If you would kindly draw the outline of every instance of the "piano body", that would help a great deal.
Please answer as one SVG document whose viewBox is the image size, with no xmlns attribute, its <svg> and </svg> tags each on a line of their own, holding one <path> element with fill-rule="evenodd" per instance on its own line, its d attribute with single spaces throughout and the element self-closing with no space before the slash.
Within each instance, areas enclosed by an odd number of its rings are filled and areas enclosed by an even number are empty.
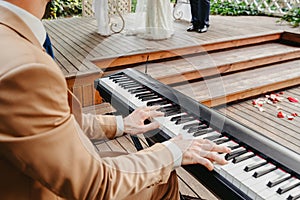
<svg viewBox="0 0 300 200">
<path fill-rule="evenodd" d="M 231 154 L 224 155 L 227 160 L 229 160 L 229 164 L 222 166 L 215 165 L 215 169 L 211 172 L 199 165 L 184 166 L 184 168 L 200 181 L 205 186 L 222 199 L 290 199 L 300 199 L 300 154 L 286 148 L 272 140 L 265 137 L 249 128 L 244 126 L 205 106 L 196 101 L 140 72 L 132 69 L 125 69 L 109 76 L 95 80 L 95 86 L 105 100 L 111 103 L 121 114 L 126 115 L 133 111 L 135 108 L 143 106 L 161 105 L 161 110 L 165 112 L 165 116 L 152 119 L 158 121 L 161 125 L 160 130 L 150 131 L 144 135 L 150 145 L 156 142 L 161 142 L 180 134 L 208 139 L 222 145 L 226 145 L 232 149 Z"/>
</svg>

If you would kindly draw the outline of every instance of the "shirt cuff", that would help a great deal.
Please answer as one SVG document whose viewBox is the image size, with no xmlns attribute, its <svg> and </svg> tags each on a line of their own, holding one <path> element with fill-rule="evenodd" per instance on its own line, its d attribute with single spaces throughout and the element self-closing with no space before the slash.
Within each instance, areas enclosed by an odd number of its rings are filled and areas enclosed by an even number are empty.
<svg viewBox="0 0 300 200">
<path fill-rule="evenodd" d="M 166 141 L 162 143 L 164 145 L 170 150 L 173 156 L 174 163 L 173 164 L 173 169 L 174 169 L 181 166 L 182 160 L 182 152 L 181 150 L 177 145 L 170 141 Z"/>
<path fill-rule="evenodd" d="M 124 126 L 123 117 L 121 116 L 116 116 L 116 119 L 117 129 L 115 137 L 118 137 L 123 135 L 124 131 Z"/>
</svg>

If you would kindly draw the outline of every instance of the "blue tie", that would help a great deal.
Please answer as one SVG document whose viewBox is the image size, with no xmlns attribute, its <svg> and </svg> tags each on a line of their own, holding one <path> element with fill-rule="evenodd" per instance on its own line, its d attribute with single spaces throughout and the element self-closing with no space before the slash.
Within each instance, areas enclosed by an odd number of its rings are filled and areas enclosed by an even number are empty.
<svg viewBox="0 0 300 200">
<path fill-rule="evenodd" d="M 51 42 L 49 37 L 47 33 L 46 35 L 46 39 L 43 45 L 43 46 L 48 54 L 54 59 L 54 55 Z"/>
</svg>

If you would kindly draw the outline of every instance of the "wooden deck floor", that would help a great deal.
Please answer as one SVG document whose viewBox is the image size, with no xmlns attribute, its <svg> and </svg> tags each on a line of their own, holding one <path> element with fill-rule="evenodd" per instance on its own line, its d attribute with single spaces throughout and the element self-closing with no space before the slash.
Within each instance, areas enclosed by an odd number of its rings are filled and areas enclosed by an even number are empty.
<svg viewBox="0 0 300 200">
<path fill-rule="evenodd" d="M 292 28 L 286 25 L 281 25 L 276 22 L 279 18 L 244 16 L 239 17 L 217 16 L 211 16 L 211 26 L 208 32 L 202 34 L 185 32 L 189 23 L 185 21 L 175 21 L 175 35 L 169 39 L 160 41 L 150 41 L 139 38 L 135 36 L 129 36 L 124 33 L 115 34 L 105 38 L 97 33 L 96 20 L 92 18 L 73 18 L 44 21 L 44 23 L 53 43 L 56 59 L 64 74 L 68 82 L 69 89 L 70 87 L 85 107 L 101 101 L 99 97 L 94 95 L 93 80 L 102 76 L 107 67 L 114 65 L 123 64 L 121 65 L 143 62 L 148 58 L 151 60 L 164 58 L 180 54 L 181 55 L 203 51 L 203 45 L 208 44 L 214 44 L 219 42 L 258 36 L 285 30 L 300 33 L 299 29 Z M 125 16 L 126 24 L 132 24 L 134 20 L 131 15 Z"/>
<path fill-rule="evenodd" d="M 263 17 L 235 17 L 211 16 L 211 26 L 208 32 L 203 34 L 193 33 L 187 33 L 185 30 L 188 25 L 186 21 L 175 21 L 175 34 L 171 39 L 160 41 L 149 41 L 138 38 L 134 36 L 128 36 L 123 33 L 117 34 L 107 37 L 103 37 L 96 33 L 96 21 L 92 18 L 75 18 L 45 21 L 46 28 L 53 42 L 57 61 L 63 72 L 68 82 L 68 86 L 72 89 L 82 102 L 84 106 L 89 106 L 102 100 L 96 96 L 93 86 L 93 81 L 108 71 L 111 66 L 141 63 L 144 65 L 147 57 L 151 60 L 166 58 L 176 56 L 179 52 L 184 55 L 187 54 L 203 52 L 203 46 L 216 44 L 225 41 L 235 41 L 235 45 L 246 38 L 277 33 L 284 30 L 286 31 L 300 33 L 299 27 L 295 29 L 285 25 L 281 25 L 276 23 L 277 18 Z M 292 121 L 284 119 L 280 120 L 274 117 L 274 113 L 257 111 L 250 105 L 251 99 L 244 100 L 246 101 L 234 102 L 225 106 L 217 107 L 216 109 L 262 133 L 271 138 L 278 139 L 283 143 L 297 152 L 299 152 L 299 117 Z M 181 190 L 183 193 L 201 197 L 207 199 L 217 199 L 214 195 L 208 191 L 182 169 L 178 169 Z M 96 146 L 102 150 L 118 150 L 132 152 L 136 151 L 132 143 L 127 136 L 110 141 L 100 141 L 96 142 Z M 298 52 L 292 47 L 283 47 L 278 44 L 268 46 L 266 43 L 265 47 L 266 51 L 281 51 L 286 50 L 292 52 Z M 86 112 L 97 112 L 98 109 L 106 109 L 105 112 L 111 112 L 110 108 L 105 107 L 98 105 L 85 108 Z M 284 106 L 287 111 L 300 113 L 299 106 L 292 107 L 285 102 Z M 287 94 L 294 95 L 300 99 L 299 90 L 297 87 L 287 91 Z M 234 61 L 232 58 L 238 59 L 238 52 L 231 51 L 231 59 L 227 59 L 228 64 L 231 65 Z M 291 66 L 291 70 L 298 70 L 299 63 L 299 59 L 293 59 L 294 65 Z M 285 142 L 286 139 L 283 134 L 295 139 L 292 146 Z M 252 58 L 261 55 L 255 49 L 250 52 Z M 228 77 L 228 85 L 232 84 L 238 79 L 232 79 Z M 127 23 L 132 23 L 131 15 L 125 18 Z M 221 54 L 217 52 L 215 58 L 221 58 Z M 228 52 L 222 56 L 226 61 L 226 56 L 230 53 Z M 278 125 L 283 128 L 278 133 Z M 176 89 L 180 90 L 180 84 Z M 174 61 L 175 65 L 179 61 Z M 268 74 L 268 69 L 264 73 Z M 263 125 L 268 122 L 268 126 Z M 179 49 L 183 51 L 176 51 Z"/>
</svg>

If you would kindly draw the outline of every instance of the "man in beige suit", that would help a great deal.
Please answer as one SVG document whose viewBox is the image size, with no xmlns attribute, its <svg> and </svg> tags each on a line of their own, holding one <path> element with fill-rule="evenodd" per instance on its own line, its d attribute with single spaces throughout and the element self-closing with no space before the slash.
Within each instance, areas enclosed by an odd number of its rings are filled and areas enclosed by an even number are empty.
<svg viewBox="0 0 300 200">
<path fill-rule="evenodd" d="M 124 133 L 118 129 L 123 126 L 123 131 L 133 135 L 158 127 L 155 123 L 145 126 L 142 122 L 147 118 L 162 115 L 153 107 L 139 109 L 125 119 L 112 116 L 86 115 L 81 114 L 80 105 L 68 90 L 63 74 L 51 57 L 46 54 L 42 46 L 45 39 L 45 31 L 40 19 L 49 0 L 0 0 L 0 130 L 0 171 L 1 175 L 0 188 L 0 199 L 31 199 L 43 199 L 47 200 L 56 199 L 136 199 L 140 198 L 149 199 L 179 199 L 179 194 L 176 175 L 173 171 L 177 166 L 198 163 L 205 166 L 210 170 L 214 169 L 212 162 L 223 164 L 227 162 L 215 152 L 230 152 L 227 148 L 219 146 L 205 140 L 197 139 L 183 139 L 179 136 L 161 144 L 157 144 L 138 153 L 113 157 L 100 157 L 88 138 L 113 138 Z"/>
</svg>

